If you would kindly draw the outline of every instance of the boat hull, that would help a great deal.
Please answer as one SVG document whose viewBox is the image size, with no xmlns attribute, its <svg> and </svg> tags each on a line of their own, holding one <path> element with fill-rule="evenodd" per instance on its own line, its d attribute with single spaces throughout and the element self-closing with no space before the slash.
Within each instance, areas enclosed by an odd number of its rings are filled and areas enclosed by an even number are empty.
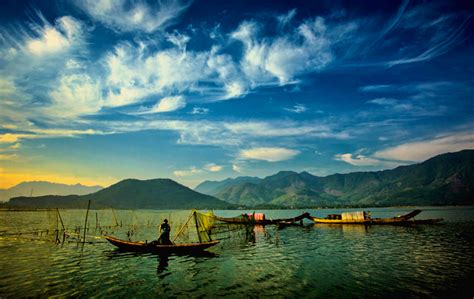
<svg viewBox="0 0 474 299">
<path fill-rule="evenodd" d="M 282 223 L 285 224 L 290 223 L 294 223 L 302 220 L 306 218 L 308 219 L 311 217 L 309 213 L 306 212 L 298 216 L 292 218 L 278 219 L 269 219 L 257 220 L 249 218 L 238 217 L 228 218 L 223 217 L 215 216 L 216 219 L 223 222 L 237 224 L 246 224 L 267 225 L 278 224 Z"/>
<path fill-rule="evenodd" d="M 214 241 L 199 243 L 180 244 L 170 245 L 157 245 L 149 243 L 141 242 L 134 242 L 122 240 L 111 236 L 105 236 L 106 240 L 117 247 L 121 250 L 125 251 L 138 252 L 163 253 L 187 253 L 200 252 L 206 249 L 218 244 L 220 241 Z"/>
<path fill-rule="evenodd" d="M 437 223 L 443 221 L 443 219 L 434 219 L 418 220 L 412 219 L 422 211 L 420 210 L 416 210 L 409 213 L 401 216 L 389 218 L 370 218 L 358 220 L 327 219 L 326 218 L 308 217 L 316 223 L 325 224 L 352 224 L 375 225 L 382 225 L 386 224 L 393 225 L 401 225 L 424 224 L 432 224 Z"/>
</svg>

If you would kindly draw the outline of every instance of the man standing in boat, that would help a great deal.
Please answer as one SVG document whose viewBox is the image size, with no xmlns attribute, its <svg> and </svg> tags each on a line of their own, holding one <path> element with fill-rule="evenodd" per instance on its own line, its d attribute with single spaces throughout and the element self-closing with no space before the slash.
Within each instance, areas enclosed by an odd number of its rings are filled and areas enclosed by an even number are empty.
<svg viewBox="0 0 474 299">
<path fill-rule="evenodd" d="M 172 245 L 172 243 L 170 239 L 170 231 L 171 229 L 167 219 L 164 219 L 163 223 L 160 226 L 160 232 L 161 234 L 158 240 L 158 244 L 163 245 Z"/>
</svg>

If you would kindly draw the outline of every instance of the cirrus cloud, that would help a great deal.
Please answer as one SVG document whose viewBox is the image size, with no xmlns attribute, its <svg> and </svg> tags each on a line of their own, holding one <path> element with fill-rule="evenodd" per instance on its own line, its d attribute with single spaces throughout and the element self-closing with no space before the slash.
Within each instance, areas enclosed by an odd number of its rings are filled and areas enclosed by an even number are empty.
<svg viewBox="0 0 474 299">
<path fill-rule="evenodd" d="M 216 163 L 210 163 L 206 165 L 205 164 L 204 169 L 209 171 L 212 172 L 218 172 L 222 170 L 223 168 L 223 166 L 215 164 Z"/>
<path fill-rule="evenodd" d="M 355 156 L 349 153 L 345 153 L 347 154 L 339 154 L 335 155 L 335 159 L 341 161 L 343 161 L 349 164 L 356 166 L 371 166 L 378 165 L 382 162 L 381 161 L 361 155 L 360 154 Z"/>
<path fill-rule="evenodd" d="M 34 30 L 39 37 L 33 38 L 28 38 L 26 42 L 26 49 L 32 54 L 40 56 L 48 54 L 54 54 L 59 52 L 63 52 L 71 48 L 74 44 L 82 39 L 83 30 L 83 26 L 81 22 L 70 16 L 65 16 L 56 20 L 55 26 L 52 26 L 43 19 L 45 23 L 44 27 L 35 26 Z"/>
<path fill-rule="evenodd" d="M 173 174 L 177 177 L 184 177 L 191 176 L 193 175 L 201 172 L 201 170 L 200 170 L 195 167 L 192 167 L 188 170 L 179 170 L 173 171 Z"/>
<path fill-rule="evenodd" d="M 274 162 L 288 160 L 293 158 L 301 152 L 296 150 L 279 147 L 257 147 L 252 149 L 241 150 L 238 155 L 238 158 L 242 159 L 265 160 L 263 161 Z"/>
<path fill-rule="evenodd" d="M 192 1 L 184 2 L 175 0 L 159 1 L 152 1 L 152 3 L 144 1 L 110 0 L 82 0 L 77 2 L 78 6 L 96 20 L 113 29 L 126 32 L 135 31 L 142 31 L 150 33 L 159 30 L 164 29 L 173 24 L 176 20 L 187 8 Z"/>
<path fill-rule="evenodd" d="M 474 149 L 474 134 L 471 132 L 460 132 L 456 133 L 446 134 L 434 138 L 420 141 L 406 143 L 389 148 L 388 148 L 375 152 L 374 156 L 378 158 L 400 161 L 416 162 L 425 160 L 437 155 L 449 152 L 454 152 L 466 149 Z"/>
<path fill-rule="evenodd" d="M 139 112 L 135 114 L 143 114 L 160 113 L 171 112 L 185 107 L 186 106 L 186 102 L 183 96 L 169 96 L 171 97 L 166 97 L 162 98 L 159 102 L 150 109 Z"/>
<path fill-rule="evenodd" d="M 242 173 L 243 172 L 242 167 L 236 164 L 232 164 L 232 170 L 238 173 Z"/>
</svg>

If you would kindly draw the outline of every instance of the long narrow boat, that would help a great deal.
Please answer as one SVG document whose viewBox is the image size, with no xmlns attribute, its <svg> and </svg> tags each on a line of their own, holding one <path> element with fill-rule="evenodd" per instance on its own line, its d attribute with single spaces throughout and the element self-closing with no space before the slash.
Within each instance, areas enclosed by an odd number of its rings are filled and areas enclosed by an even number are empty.
<svg viewBox="0 0 474 299">
<path fill-rule="evenodd" d="M 219 241 L 214 241 L 199 243 L 178 244 L 170 245 L 156 245 L 152 243 L 140 242 L 134 242 L 122 240 L 111 236 L 104 237 L 111 243 L 116 246 L 121 250 L 126 251 L 139 252 L 162 253 L 189 253 L 198 252 L 202 251 L 219 243 Z"/>
<path fill-rule="evenodd" d="M 321 218 L 315 217 L 310 216 L 309 218 L 316 223 L 331 224 L 389 224 L 394 225 L 417 224 L 430 224 L 437 223 L 443 221 L 443 219 L 432 219 L 418 220 L 412 219 L 423 211 L 419 210 L 415 210 L 407 214 L 390 218 L 372 218 L 364 212 L 363 217 L 355 218 L 343 217 L 342 218 L 343 214 L 339 215 L 335 214 L 329 215 L 325 218 Z"/>
<path fill-rule="evenodd" d="M 142 252 L 147 252 L 163 254 L 169 254 L 173 253 L 182 254 L 187 254 L 200 252 L 219 243 L 219 241 L 212 241 L 209 234 L 210 230 L 210 227 L 205 227 L 202 221 L 198 221 L 199 217 L 207 215 L 199 213 L 200 216 L 198 217 L 198 212 L 194 209 L 173 240 L 172 245 L 160 245 L 155 242 L 150 243 L 139 241 L 135 242 L 123 240 L 110 236 L 105 237 L 110 243 L 116 246 L 121 250 L 125 251 Z M 196 225 L 196 233 L 200 243 L 190 243 L 178 244 L 174 243 L 186 227 L 188 227 L 188 222 L 193 218 Z"/>
<path fill-rule="evenodd" d="M 302 220 L 306 218 L 310 220 L 310 214 L 306 212 L 298 216 L 292 218 L 272 219 L 256 219 L 247 215 L 243 215 L 236 217 L 226 218 L 224 217 L 214 216 L 216 220 L 222 221 L 227 223 L 240 224 L 249 224 L 266 225 L 283 223 L 287 224 L 288 223 L 294 223 Z"/>
</svg>

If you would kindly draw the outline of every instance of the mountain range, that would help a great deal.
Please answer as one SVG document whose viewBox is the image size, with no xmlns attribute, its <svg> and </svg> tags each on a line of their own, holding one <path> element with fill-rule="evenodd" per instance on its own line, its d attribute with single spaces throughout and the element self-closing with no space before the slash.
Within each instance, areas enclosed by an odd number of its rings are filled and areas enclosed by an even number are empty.
<svg viewBox="0 0 474 299">
<path fill-rule="evenodd" d="M 7 207 L 26 208 L 86 208 L 89 200 L 91 200 L 91 208 L 105 208 L 112 207 L 120 209 L 189 209 L 193 208 L 200 209 L 205 209 L 234 208 L 234 205 L 220 200 L 214 197 L 196 192 L 189 188 L 179 184 L 171 179 L 156 179 L 148 180 L 126 179 L 115 184 L 109 187 L 93 193 L 79 196 L 75 195 L 64 196 L 52 195 L 33 197 L 19 197 L 13 198 L 7 203 Z"/>
<path fill-rule="evenodd" d="M 282 171 L 276 174 L 261 179 L 252 177 L 241 177 L 219 181 L 206 181 L 197 186 L 195 190 L 238 205 L 263 207 L 270 206 L 305 207 L 326 206 L 382 206 L 405 205 L 435 205 L 474 204 L 474 150 L 464 150 L 459 152 L 439 155 L 421 163 L 407 166 L 401 166 L 391 170 L 387 170 L 371 172 L 357 172 L 346 174 L 336 174 L 324 177 L 314 176 L 307 172 Z"/>
<path fill-rule="evenodd" d="M 29 182 L 23 182 L 17 185 L 7 189 L 0 189 L 0 202 L 5 201 L 9 199 L 14 197 L 25 196 L 32 196 L 55 195 L 83 195 L 95 192 L 104 188 L 101 186 L 85 186 L 80 184 L 70 185 L 40 181 L 33 181 Z"/>
<path fill-rule="evenodd" d="M 465 150 L 458 152 L 439 155 L 421 163 L 407 166 L 401 166 L 391 170 L 368 172 L 357 172 L 345 174 L 335 174 L 324 177 L 315 176 L 307 172 L 282 171 L 264 178 L 252 177 L 240 177 L 218 181 L 204 181 L 193 190 L 170 179 L 156 179 L 148 180 L 126 179 L 106 188 L 84 195 L 48 195 L 33 197 L 24 196 L 11 198 L 4 206 L 23 208 L 85 208 L 90 199 L 93 208 L 103 208 L 110 207 L 128 209 L 221 209 L 243 207 L 265 208 L 270 207 L 325 207 L 348 206 L 385 206 L 408 205 L 474 205 L 474 150 Z M 25 188 L 36 195 L 39 187 L 32 188 L 31 183 L 24 183 Z"/>
</svg>

